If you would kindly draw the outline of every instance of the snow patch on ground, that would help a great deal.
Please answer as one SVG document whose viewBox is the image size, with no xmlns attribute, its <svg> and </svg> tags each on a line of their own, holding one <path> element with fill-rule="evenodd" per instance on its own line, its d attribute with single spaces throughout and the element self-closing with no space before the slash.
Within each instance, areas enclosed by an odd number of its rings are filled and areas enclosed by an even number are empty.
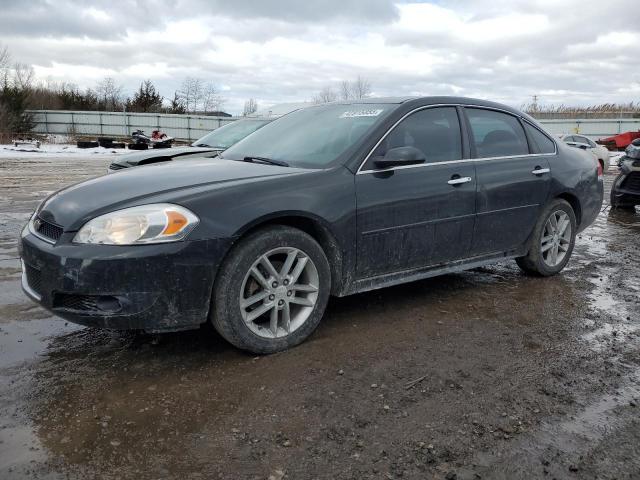
<svg viewBox="0 0 640 480">
<path fill-rule="evenodd" d="M 100 147 L 82 149 L 72 144 L 43 144 L 38 148 L 34 145 L 23 144 L 16 147 L 12 144 L 0 145 L 0 158 L 5 158 L 9 157 L 13 158 L 41 156 L 54 157 L 62 157 L 76 154 L 89 155 L 118 155 L 130 152 L 126 149 L 112 149 Z"/>
<path fill-rule="evenodd" d="M 617 170 L 618 168 L 619 159 L 623 156 L 624 156 L 624 152 L 610 152 L 609 159 L 609 170 Z"/>
</svg>

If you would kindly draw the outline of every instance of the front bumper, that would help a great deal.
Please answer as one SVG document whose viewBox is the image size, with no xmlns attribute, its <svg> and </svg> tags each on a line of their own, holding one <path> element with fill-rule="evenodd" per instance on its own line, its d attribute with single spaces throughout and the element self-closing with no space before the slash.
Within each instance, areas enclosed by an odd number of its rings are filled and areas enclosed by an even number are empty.
<svg viewBox="0 0 640 480">
<path fill-rule="evenodd" d="M 64 234 L 56 244 L 46 242 L 25 229 L 19 243 L 19 251 L 23 266 L 22 288 L 29 297 L 56 315 L 72 322 L 88 326 L 122 330 L 136 329 L 152 332 L 183 330 L 197 327 L 207 320 L 213 284 L 216 272 L 229 244 L 226 240 L 187 241 L 152 245 L 126 246 L 71 244 L 71 234 Z"/>
<path fill-rule="evenodd" d="M 631 171 L 623 172 L 614 180 L 611 195 L 617 205 L 627 205 L 632 206 L 640 204 L 640 168 L 637 168 Z"/>
</svg>

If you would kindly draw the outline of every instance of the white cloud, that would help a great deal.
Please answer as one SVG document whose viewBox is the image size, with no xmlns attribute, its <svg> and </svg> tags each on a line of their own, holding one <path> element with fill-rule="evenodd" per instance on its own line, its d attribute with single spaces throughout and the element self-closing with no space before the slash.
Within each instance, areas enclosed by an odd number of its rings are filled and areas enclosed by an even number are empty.
<svg viewBox="0 0 640 480">
<path fill-rule="evenodd" d="M 196 76 L 215 83 L 225 92 L 228 109 L 238 112 L 246 98 L 257 97 L 263 103 L 308 100 L 325 85 L 362 75 L 370 80 L 376 95 L 441 94 L 480 96 L 519 106 L 536 93 L 542 101 L 573 103 L 628 101 L 637 100 L 638 86 L 633 48 L 640 43 L 640 35 L 634 24 L 614 13 L 635 10 L 634 0 L 611 0 L 605 4 L 586 5 L 578 0 L 454 0 L 438 3 L 342 0 L 325 0 L 321 2 L 277 1 L 181 0 L 176 4 L 168 0 L 139 7 L 145 15 L 132 15 L 130 4 L 123 0 L 96 0 L 89 9 L 78 0 L 60 0 L 53 4 L 36 2 L 26 5 L 16 0 L 7 0 L 0 18 L 0 42 L 8 45 L 16 60 L 34 64 L 38 77 L 75 82 L 83 87 L 92 86 L 104 75 L 114 76 L 132 93 L 143 79 L 152 78 L 166 97 L 171 97 L 185 76 Z"/>
</svg>

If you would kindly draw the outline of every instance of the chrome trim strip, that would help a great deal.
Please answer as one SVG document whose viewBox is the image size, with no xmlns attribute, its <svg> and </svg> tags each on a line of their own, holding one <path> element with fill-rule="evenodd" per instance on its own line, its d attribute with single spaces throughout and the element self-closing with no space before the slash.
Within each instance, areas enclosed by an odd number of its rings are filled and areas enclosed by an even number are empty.
<svg viewBox="0 0 640 480">
<path fill-rule="evenodd" d="M 557 153 L 549 153 L 547 154 L 531 154 L 511 156 L 493 157 L 447 161 L 409 165 L 394 167 L 389 167 L 384 169 L 368 170 L 363 170 L 358 172 L 357 175 L 359 174 L 382 173 L 394 170 L 399 170 L 411 168 L 431 167 L 433 166 L 453 164 L 464 163 L 475 163 L 496 160 L 505 160 L 517 158 L 536 157 L 555 156 Z"/>
<path fill-rule="evenodd" d="M 26 293 L 37 301 L 41 301 L 41 296 L 32 289 L 29 285 L 27 279 L 25 265 L 23 260 L 21 258 L 21 269 L 22 267 L 21 284 L 23 289 Z"/>
<path fill-rule="evenodd" d="M 472 162 L 489 161 L 499 159 L 507 159 L 529 157 L 556 156 L 558 152 L 558 147 L 556 141 L 548 135 L 541 131 L 542 133 L 553 141 L 555 148 L 554 153 L 538 154 L 530 154 L 506 156 L 465 159 L 409 165 L 394 167 L 389 167 L 384 169 L 366 170 L 362 169 L 376 149 L 393 130 L 396 126 L 406 118 L 414 113 L 428 108 L 445 107 L 463 107 L 476 108 L 488 110 L 499 111 L 519 118 L 524 122 L 539 130 L 541 130 L 521 116 L 507 110 L 494 107 L 489 107 L 470 104 L 458 104 L 435 104 L 418 107 L 407 113 L 391 126 L 369 152 L 357 170 L 355 175 L 375 173 L 379 173 L 410 168 L 418 168 L 432 166 Z"/>
</svg>

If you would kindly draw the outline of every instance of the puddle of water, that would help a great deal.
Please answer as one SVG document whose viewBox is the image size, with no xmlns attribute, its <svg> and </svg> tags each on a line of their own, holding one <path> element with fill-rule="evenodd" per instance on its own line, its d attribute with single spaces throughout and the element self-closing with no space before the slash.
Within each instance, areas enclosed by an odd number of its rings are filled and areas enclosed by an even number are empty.
<svg viewBox="0 0 640 480">
<path fill-rule="evenodd" d="M 45 354 L 52 338 L 83 329 L 83 327 L 68 323 L 56 317 L 51 317 L 46 319 L 23 321 L 12 321 L 0 325 L 0 364 L 3 368 L 11 367 L 24 362 L 31 361 L 35 358 Z"/>
<path fill-rule="evenodd" d="M 5 426 L 0 431 L 1 446 L 0 463 L 0 473 L 4 471 L 10 472 L 28 465 L 33 462 L 41 462 L 46 460 L 47 456 L 37 436 L 32 428 L 22 425 Z"/>
<path fill-rule="evenodd" d="M 577 415 L 573 418 L 562 422 L 556 425 L 554 429 L 562 433 L 579 435 L 587 438 L 591 440 L 595 440 L 601 437 L 609 430 L 615 428 L 616 417 L 614 410 L 620 407 L 628 406 L 630 402 L 640 396 L 640 387 L 637 386 L 640 378 L 637 371 L 632 381 L 623 388 L 617 391 L 615 395 L 606 395 L 600 398 L 598 401 L 587 406 Z"/>
</svg>

